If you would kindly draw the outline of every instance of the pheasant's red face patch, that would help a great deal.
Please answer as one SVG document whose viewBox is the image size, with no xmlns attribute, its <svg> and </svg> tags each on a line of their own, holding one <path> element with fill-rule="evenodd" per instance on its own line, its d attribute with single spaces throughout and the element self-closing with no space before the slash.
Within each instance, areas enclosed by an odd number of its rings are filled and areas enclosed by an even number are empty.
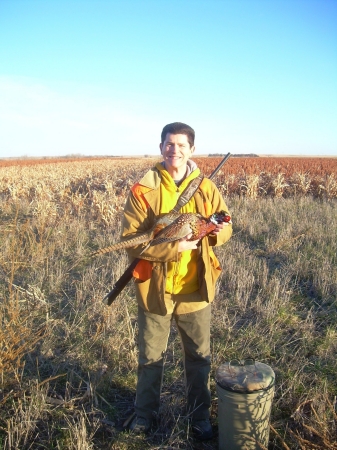
<svg viewBox="0 0 337 450">
<path fill-rule="evenodd" d="M 210 219 L 213 223 L 217 224 L 224 223 L 229 223 L 231 220 L 231 218 L 229 214 L 225 211 L 221 211 L 217 213 L 215 213 L 213 214 Z"/>
</svg>

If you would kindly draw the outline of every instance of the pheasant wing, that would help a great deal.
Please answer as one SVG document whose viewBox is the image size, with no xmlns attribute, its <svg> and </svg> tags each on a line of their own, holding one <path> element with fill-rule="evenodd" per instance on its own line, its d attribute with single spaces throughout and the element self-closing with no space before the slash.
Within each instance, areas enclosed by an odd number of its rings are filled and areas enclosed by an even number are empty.
<svg viewBox="0 0 337 450">
<path fill-rule="evenodd" d="M 152 246 L 160 244 L 166 242 L 172 242 L 183 238 L 191 233 L 192 231 L 191 227 L 189 223 L 180 224 L 178 225 L 176 221 L 170 225 L 165 228 L 151 241 L 150 245 Z"/>
</svg>

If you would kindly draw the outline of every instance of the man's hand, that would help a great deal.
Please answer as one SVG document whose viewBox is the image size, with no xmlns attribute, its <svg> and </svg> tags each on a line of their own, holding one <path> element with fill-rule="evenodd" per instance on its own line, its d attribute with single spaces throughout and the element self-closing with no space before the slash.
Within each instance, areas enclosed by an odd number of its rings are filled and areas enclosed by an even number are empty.
<svg viewBox="0 0 337 450">
<path fill-rule="evenodd" d="M 178 251 L 179 253 L 183 251 L 197 249 L 197 245 L 199 241 L 199 240 L 190 241 L 188 240 L 192 235 L 192 233 L 190 233 L 190 234 L 179 240 L 178 247 Z"/>
<path fill-rule="evenodd" d="M 190 239 L 192 235 L 192 233 L 190 233 L 190 234 L 179 240 L 178 248 L 178 252 L 182 252 L 183 251 L 197 249 L 197 244 L 198 244 L 200 240 L 189 241 L 188 239 Z M 228 222 L 225 222 L 218 224 L 216 228 L 212 231 L 212 234 L 217 234 L 223 229 L 230 224 L 232 224 L 232 221 Z"/>
<path fill-rule="evenodd" d="M 232 224 L 232 223 L 231 219 L 229 222 L 224 222 L 217 225 L 217 226 L 212 233 L 217 234 L 224 228 L 230 224 Z"/>
</svg>

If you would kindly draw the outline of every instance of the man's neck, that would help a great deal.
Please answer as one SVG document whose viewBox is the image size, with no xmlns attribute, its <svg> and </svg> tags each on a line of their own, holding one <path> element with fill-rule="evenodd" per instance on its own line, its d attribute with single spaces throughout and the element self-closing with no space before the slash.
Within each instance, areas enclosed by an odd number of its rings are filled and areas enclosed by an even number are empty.
<svg viewBox="0 0 337 450">
<path fill-rule="evenodd" d="M 176 169 L 171 167 L 169 171 L 168 171 L 172 178 L 176 181 L 176 180 L 178 181 L 182 180 L 185 176 L 187 171 L 187 166 L 179 168 Z"/>
</svg>

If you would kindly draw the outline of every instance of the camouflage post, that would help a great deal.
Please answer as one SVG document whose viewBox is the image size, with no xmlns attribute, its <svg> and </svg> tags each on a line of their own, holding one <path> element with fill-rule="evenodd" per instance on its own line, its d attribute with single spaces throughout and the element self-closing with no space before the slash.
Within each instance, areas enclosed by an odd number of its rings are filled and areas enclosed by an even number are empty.
<svg viewBox="0 0 337 450">
<path fill-rule="evenodd" d="M 218 369 L 216 374 L 218 403 L 219 450 L 256 450 L 261 449 L 261 446 L 268 448 L 269 435 L 269 424 L 272 401 L 274 394 L 275 375 L 272 369 L 264 363 L 256 362 L 252 359 L 248 359 L 243 361 L 234 360 L 221 365 Z"/>
</svg>

